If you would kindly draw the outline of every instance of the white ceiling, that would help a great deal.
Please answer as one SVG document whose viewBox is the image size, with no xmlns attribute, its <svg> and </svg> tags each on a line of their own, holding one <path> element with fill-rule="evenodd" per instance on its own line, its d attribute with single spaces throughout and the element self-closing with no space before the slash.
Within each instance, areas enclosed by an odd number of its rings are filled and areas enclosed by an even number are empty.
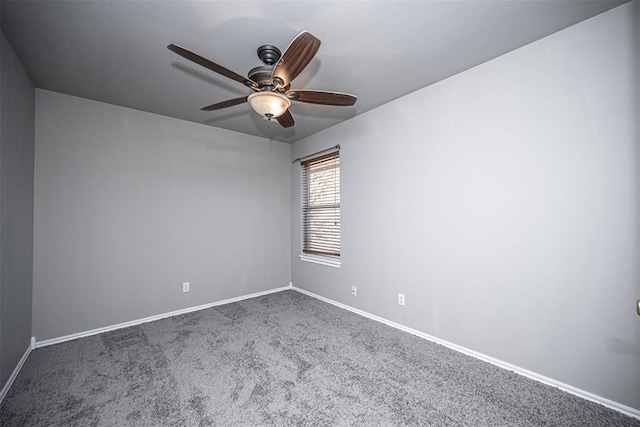
<svg viewBox="0 0 640 427">
<path fill-rule="evenodd" d="M 36 87 L 287 142 L 292 142 L 515 49 L 619 5 L 626 1 L 559 0 L 429 1 L 191 1 L 23 1 L 1 0 L 2 29 L 18 54 Z M 296 121 L 294 128 L 283 129 L 275 122 L 264 121 L 245 104 L 211 112 L 199 111 L 202 106 L 249 94 L 250 89 L 186 60 L 165 48 L 170 42 L 182 45 L 242 75 L 261 63 L 255 51 L 262 44 L 272 44 L 284 51 L 293 38 L 304 29 L 321 39 L 322 44 L 314 60 L 292 83 L 292 87 L 353 93 L 359 97 L 355 107 L 331 107 L 293 102 L 291 111 Z"/>
</svg>

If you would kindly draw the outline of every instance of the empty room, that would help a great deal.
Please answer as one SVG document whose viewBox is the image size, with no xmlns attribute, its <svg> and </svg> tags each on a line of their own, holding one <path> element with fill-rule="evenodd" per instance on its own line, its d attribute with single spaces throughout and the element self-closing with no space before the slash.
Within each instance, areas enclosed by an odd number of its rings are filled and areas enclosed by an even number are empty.
<svg viewBox="0 0 640 427">
<path fill-rule="evenodd" d="M 640 426 L 640 4 L 636 0 L 320 1 L 139 1 L 0 1 L 0 426 L 260 426 L 264 425 L 371 426 Z"/>
</svg>

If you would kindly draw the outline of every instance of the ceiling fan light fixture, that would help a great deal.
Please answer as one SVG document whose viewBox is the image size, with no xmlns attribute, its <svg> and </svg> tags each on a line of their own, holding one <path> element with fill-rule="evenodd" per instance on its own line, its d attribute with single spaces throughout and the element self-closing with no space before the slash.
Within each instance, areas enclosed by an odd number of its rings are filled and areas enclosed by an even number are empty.
<svg viewBox="0 0 640 427">
<path fill-rule="evenodd" d="M 201 111 L 213 111 L 234 106 L 248 102 L 254 111 L 267 120 L 277 119 L 278 124 L 285 128 L 294 127 L 295 121 L 290 111 L 291 101 L 332 106 L 352 106 L 358 100 L 356 96 L 343 93 L 311 90 L 289 90 L 291 81 L 297 77 L 313 59 L 320 46 L 320 40 L 307 31 L 302 31 L 292 42 L 283 54 L 275 47 L 271 45 L 263 45 L 258 50 L 258 56 L 265 65 L 251 69 L 246 77 L 232 71 L 202 56 L 183 47 L 173 44 L 167 45 L 168 49 L 184 58 L 223 76 L 236 81 L 257 92 L 203 107 Z"/>
<path fill-rule="evenodd" d="M 276 118 L 282 115 L 287 111 L 291 104 L 291 101 L 285 96 L 276 92 L 268 92 L 256 92 L 249 95 L 247 99 L 254 111 L 260 115 L 269 118 Z"/>
</svg>

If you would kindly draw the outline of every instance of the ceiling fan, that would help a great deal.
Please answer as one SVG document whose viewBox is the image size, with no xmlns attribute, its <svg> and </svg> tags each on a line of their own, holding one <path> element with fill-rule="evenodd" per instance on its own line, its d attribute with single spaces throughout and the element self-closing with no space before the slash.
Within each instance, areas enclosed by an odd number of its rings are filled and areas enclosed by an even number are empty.
<svg viewBox="0 0 640 427">
<path fill-rule="evenodd" d="M 350 106 L 355 104 L 357 97 L 349 94 L 328 91 L 306 90 L 290 90 L 290 82 L 297 77 L 310 62 L 318 51 L 321 41 L 309 32 L 304 31 L 296 37 L 283 54 L 273 45 L 264 45 L 259 47 L 257 52 L 264 65 L 256 67 L 250 70 L 247 77 L 242 76 L 191 51 L 175 44 L 171 44 L 166 47 L 177 54 L 210 70 L 241 83 L 255 92 L 248 95 L 232 99 L 207 106 L 201 109 L 205 111 L 217 110 L 249 102 L 254 111 L 269 120 L 276 119 L 281 126 L 286 128 L 294 126 L 294 120 L 289 108 L 292 101 L 335 106 Z"/>
</svg>

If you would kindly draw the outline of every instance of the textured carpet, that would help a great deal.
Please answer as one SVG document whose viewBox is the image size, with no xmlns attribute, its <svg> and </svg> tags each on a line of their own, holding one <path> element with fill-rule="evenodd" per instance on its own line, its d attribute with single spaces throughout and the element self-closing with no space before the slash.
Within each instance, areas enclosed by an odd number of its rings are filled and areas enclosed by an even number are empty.
<svg viewBox="0 0 640 427">
<path fill-rule="evenodd" d="M 256 425 L 357 425 L 376 426 L 409 425 L 530 426 L 534 425 L 583 426 L 640 426 L 640 421 L 521 376 L 290 290 L 34 350 L 0 408 L 0 426 L 58 425 L 63 426 Z"/>
</svg>

